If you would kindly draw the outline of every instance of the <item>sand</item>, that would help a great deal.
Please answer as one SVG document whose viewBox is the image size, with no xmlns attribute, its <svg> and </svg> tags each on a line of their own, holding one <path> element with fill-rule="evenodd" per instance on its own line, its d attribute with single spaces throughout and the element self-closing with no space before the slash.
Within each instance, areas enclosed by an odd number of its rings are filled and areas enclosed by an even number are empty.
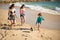
<svg viewBox="0 0 60 40">
<path fill-rule="evenodd" d="M 32 25 L 30 23 L 33 23 L 31 22 L 32 21 L 32 18 L 31 21 L 28 22 L 27 18 L 26 18 L 27 22 L 23 26 L 13 26 L 13 30 L 12 29 L 11 30 L 9 30 L 8 29 L 6 30 L 6 29 L 0 29 L 0 40 L 60 40 L 60 30 L 57 30 L 57 29 L 48 29 L 48 28 L 44 28 L 44 27 L 42 27 L 40 28 L 40 33 L 37 29 L 33 24 Z M 59 19 L 60 17 L 59 15 L 43 14 L 45 18 L 46 17 L 47 20 L 45 20 L 45 22 L 43 23 L 43 25 L 47 25 L 50 26 L 50 24 L 51 24 L 51 27 L 53 27 L 54 25 L 52 24 L 53 23 L 55 22 L 58 23 L 58 24 L 55 24 L 56 27 L 60 26 L 59 24 L 60 24 L 60 19 Z M 8 21 L 7 18 L 8 17 L 7 14 L 8 14 L 8 10 L 5 10 L 5 9 L 0 9 L 0 24 L 9 24 L 9 23 Z M 32 26 L 34 31 L 30 31 L 30 30 L 21 30 L 17 28 L 29 28 L 30 29 Z M 29 12 L 28 13 L 30 13 L 30 11 L 33 11 L 33 13 L 39 13 L 37 11 L 31 10 L 30 9 L 27 9 Z M 9 26 L 2 26 L 0 25 L 0 28 L 2 28 L 2 27 L 9 27 Z M 28 19 L 30 20 L 29 18 L 32 17 L 31 15 Z M 52 21 L 52 23 L 49 23 L 49 21 L 51 22 Z M 20 23 L 16 23 L 16 24 L 20 24 Z M 35 16 L 37 16 L 36 14 Z M 48 17 L 46 17 L 47 15 Z M 49 18 L 48 20 L 47 18 Z M 47 22 L 46 24 L 45 22 Z M 16 28 L 15 30 L 14 28 Z M 57 20 L 59 20 L 57 21 Z M 30 10 L 30 11 L 29 10 Z M 31 12 L 32 13 L 32 12 Z M 27 14 L 28 15 L 28 14 Z M 34 16 L 33 17 L 34 17 Z M 52 17 L 53 17 L 53 18 Z M 54 17 L 55 17 L 55 18 Z M 54 18 L 54 19 L 53 19 Z M 55 20 L 55 21 L 54 21 Z M 27 22 L 28 22 L 28 23 Z M 45 24 L 44 24 L 45 23 Z M 49 24 L 48 24 L 49 23 Z M 18 30 L 17 29 L 18 29 Z M 25 31 L 25 32 L 24 32 Z"/>
<path fill-rule="evenodd" d="M 43 28 L 39 29 L 42 30 L 40 32 L 35 29 L 34 31 L 24 32 L 23 31 L 23 30 L 8 30 L 0 29 L 0 40 L 60 40 L 60 34 L 59 36 L 60 32 L 59 30 L 51 30 Z M 28 30 L 26 30 L 26 31 L 27 31 Z M 25 31 L 25 30 L 24 30 L 24 31 Z"/>
</svg>

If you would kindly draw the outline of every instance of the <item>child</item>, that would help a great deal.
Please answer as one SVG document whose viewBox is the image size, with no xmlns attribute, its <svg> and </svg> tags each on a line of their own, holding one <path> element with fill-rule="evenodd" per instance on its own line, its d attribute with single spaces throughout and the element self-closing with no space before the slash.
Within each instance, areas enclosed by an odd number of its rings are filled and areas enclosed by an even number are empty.
<svg viewBox="0 0 60 40">
<path fill-rule="evenodd" d="M 12 25 L 15 24 L 15 18 L 16 14 L 15 11 L 15 7 L 13 3 L 9 8 L 8 15 L 8 21 L 9 19 L 11 23 L 11 27 L 9 28 L 12 28 Z"/>
<path fill-rule="evenodd" d="M 20 8 L 20 14 L 21 22 L 21 26 L 22 26 L 24 22 L 25 24 L 25 17 L 24 19 L 25 11 L 25 5 L 23 4 Z"/>
<path fill-rule="evenodd" d="M 40 29 L 39 29 L 41 24 L 44 19 L 41 13 L 39 13 L 38 16 L 36 23 L 37 25 L 38 23 L 38 31 L 40 31 Z"/>
</svg>

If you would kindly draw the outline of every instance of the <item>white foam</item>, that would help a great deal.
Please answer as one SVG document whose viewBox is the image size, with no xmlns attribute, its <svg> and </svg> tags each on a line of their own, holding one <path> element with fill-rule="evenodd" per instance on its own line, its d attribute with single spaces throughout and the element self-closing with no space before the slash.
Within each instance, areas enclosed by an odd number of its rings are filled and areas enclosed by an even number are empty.
<svg viewBox="0 0 60 40">
<path fill-rule="evenodd" d="M 57 15 L 60 15 L 59 12 L 58 12 L 54 10 L 48 9 L 41 6 L 37 6 L 31 5 L 26 5 L 26 7 L 28 7 L 32 9 L 33 10 L 34 10 L 46 13 Z"/>
<path fill-rule="evenodd" d="M 55 10 L 59 12 L 60 12 L 60 8 L 58 7 L 56 7 Z"/>
</svg>

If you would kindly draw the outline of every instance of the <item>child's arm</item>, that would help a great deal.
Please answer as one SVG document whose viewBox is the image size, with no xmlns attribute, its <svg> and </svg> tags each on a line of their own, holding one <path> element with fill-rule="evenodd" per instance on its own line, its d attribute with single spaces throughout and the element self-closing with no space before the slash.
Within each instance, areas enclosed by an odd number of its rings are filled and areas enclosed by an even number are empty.
<svg viewBox="0 0 60 40">
<path fill-rule="evenodd" d="M 42 15 L 42 20 L 44 20 L 44 17 Z"/>
<path fill-rule="evenodd" d="M 10 15 L 10 9 L 8 12 L 8 15 Z"/>
</svg>

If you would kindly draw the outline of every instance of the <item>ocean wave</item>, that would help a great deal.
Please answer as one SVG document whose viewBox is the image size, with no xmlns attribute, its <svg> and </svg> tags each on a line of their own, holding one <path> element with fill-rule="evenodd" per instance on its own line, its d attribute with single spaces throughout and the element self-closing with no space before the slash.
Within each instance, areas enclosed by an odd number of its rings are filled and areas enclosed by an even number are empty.
<svg viewBox="0 0 60 40">
<path fill-rule="evenodd" d="M 60 12 L 60 8 L 58 7 L 56 7 L 55 10 L 59 12 Z"/>
<path fill-rule="evenodd" d="M 57 11 L 46 8 L 43 7 L 38 5 L 33 5 L 29 4 L 31 5 L 21 2 L 22 3 L 17 2 L 19 3 L 15 3 L 14 2 L 15 6 L 19 6 L 19 7 L 23 4 L 25 4 L 25 7 L 27 7 L 33 10 L 34 10 L 45 13 L 52 14 L 60 15 L 58 11 L 57 13 Z"/>
<path fill-rule="evenodd" d="M 38 11 L 44 13 L 53 14 L 60 15 L 57 11 L 46 8 L 45 8 L 41 6 L 29 5 L 25 4 L 27 8 L 28 6 L 30 9 Z"/>
</svg>

